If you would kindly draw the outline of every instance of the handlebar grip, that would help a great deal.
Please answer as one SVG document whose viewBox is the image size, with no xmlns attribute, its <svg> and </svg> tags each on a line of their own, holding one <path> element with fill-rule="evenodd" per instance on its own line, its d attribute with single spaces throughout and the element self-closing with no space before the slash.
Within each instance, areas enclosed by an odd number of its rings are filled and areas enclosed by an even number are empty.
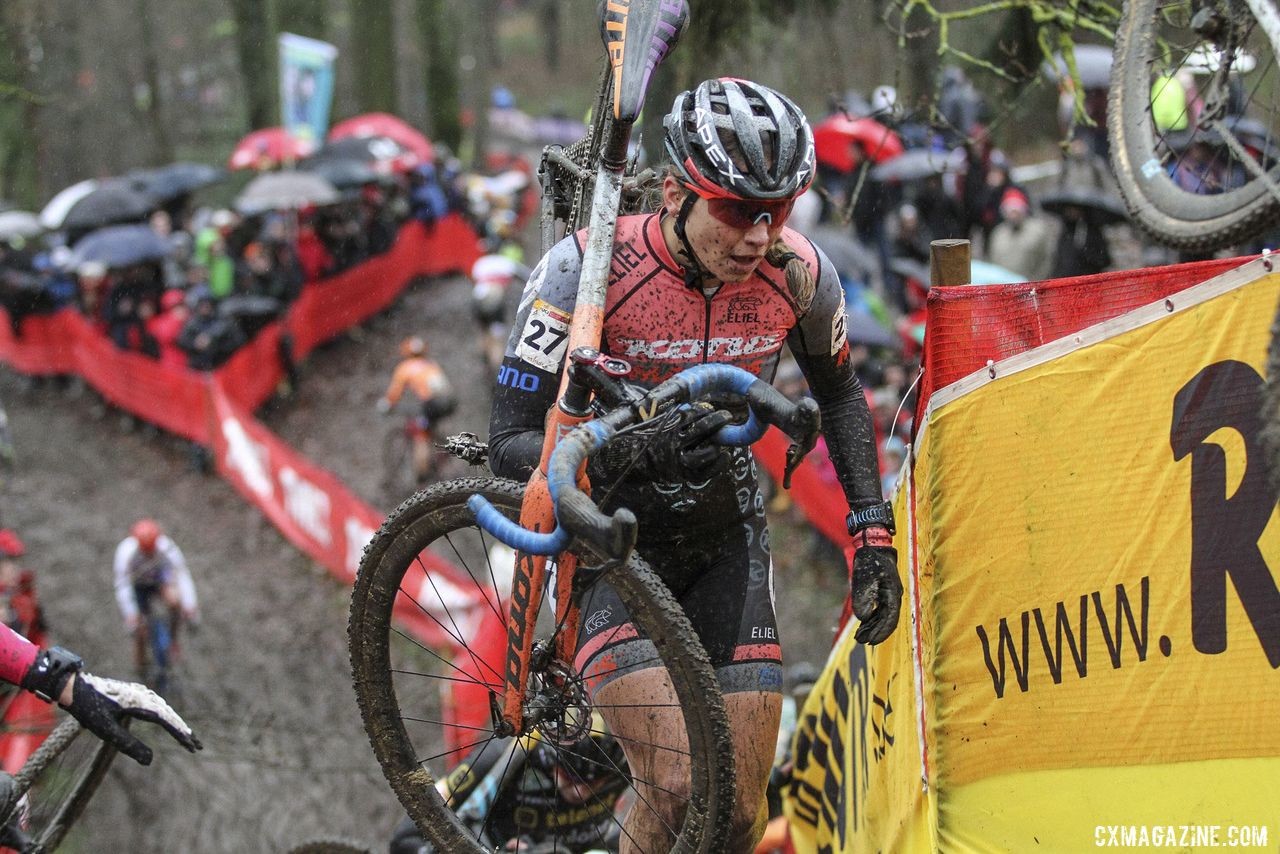
<svg viewBox="0 0 1280 854">
<path fill-rule="evenodd" d="M 626 560 L 634 546 L 637 529 L 636 519 L 629 510 L 619 509 L 612 517 L 603 513 L 577 485 L 577 471 L 590 453 L 610 439 L 617 430 L 605 421 L 597 420 L 583 424 L 564 437 L 557 445 L 548 464 L 548 490 L 555 506 L 557 519 L 562 529 L 586 541 L 593 549 L 614 560 Z"/>
<path fill-rule="evenodd" d="M 570 535 L 563 527 L 557 527 L 554 531 L 543 533 L 529 531 L 505 516 L 481 495 L 475 494 L 468 499 L 467 504 L 481 528 L 505 544 L 527 554 L 549 556 L 557 554 L 565 549 L 569 545 Z"/>
</svg>

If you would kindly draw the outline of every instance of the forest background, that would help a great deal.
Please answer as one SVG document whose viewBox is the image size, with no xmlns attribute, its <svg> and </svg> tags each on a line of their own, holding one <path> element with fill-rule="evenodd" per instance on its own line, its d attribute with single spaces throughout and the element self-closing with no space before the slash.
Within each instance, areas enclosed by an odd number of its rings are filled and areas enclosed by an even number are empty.
<svg viewBox="0 0 1280 854">
<path fill-rule="evenodd" d="M 496 85 L 508 88 L 521 109 L 536 116 L 557 113 L 578 117 L 588 108 L 603 58 L 594 0 L 108 0 L 5 0 L 0 5 L 0 199 L 33 209 L 73 182 L 181 160 L 222 163 L 238 139 L 252 129 L 279 124 L 276 38 L 283 31 L 326 40 L 339 47 L 332 121 L 371 110 L 397 113 L 469 160 L 487 145 L 486 111 L 477 109 Z M 675 93 L 708 76 L 727 74 L 758 79 L 794 96 L 816 121 L 851 88 L 867 96 L 880 83 L 895 86 L 906 109 L 927 109 L 943 64 L 962 62 L 990 102 L 1004 105 L 992 133 L 1017 162 L 1026 153 L 1052 147 L 1062 133 L 1053 117 L 1056 89 L 1039 74 L 1043 44 L 1055 44 L 1060 30 L 1072 31 L 1078 15 L 1097 15 L 1080 0 L 1001 0 L 975 19 L 963 18 L 977 3 L 911 0 L 904 20 L 903 0 L 691 0 L 692 22 L 683 44 L 655 81 L 643 139 L 657 139 L 657 122 Z M 937 14 L 957 16 L 941 53 Z M 960 57 L 958 51 L 1004 71 L 1001 76 Z"/>
</svg>

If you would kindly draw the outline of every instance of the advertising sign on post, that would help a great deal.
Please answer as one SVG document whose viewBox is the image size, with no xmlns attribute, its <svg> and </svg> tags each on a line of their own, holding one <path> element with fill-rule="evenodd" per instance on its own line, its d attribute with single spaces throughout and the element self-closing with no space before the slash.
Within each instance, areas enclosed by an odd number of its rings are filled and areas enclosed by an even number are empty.
<svg viewBox="0 0 1280 854">
<path fill-rule="evenodd" d="M 318 145 L 322 143 L 327 132 L 333 92 L 334 66 L 338 48 L 329 43 L 288 33 L 280 33 L 279 43 L 282 126 L 295 137 Z"/>
</svg>

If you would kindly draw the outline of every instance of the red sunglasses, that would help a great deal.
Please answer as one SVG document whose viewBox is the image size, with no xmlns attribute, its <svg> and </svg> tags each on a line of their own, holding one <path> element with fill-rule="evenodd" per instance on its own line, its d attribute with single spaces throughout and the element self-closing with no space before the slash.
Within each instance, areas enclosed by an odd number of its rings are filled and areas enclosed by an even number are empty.
<svg viewBox="0 0 1280 854">
<path fill-rule="evenodd" d="M 769 227 L 781 226 L 789 216 L 794 205 L 794 199 L 771 201 L 745 200 L 720 198 L 710 198 L 697 194 L 707 201 L 708 211 L 713 218 L 732 228 L 745 231 L 762 222 Z M 688 189 L 697 193 L 692 187 Z"/>
</svg>

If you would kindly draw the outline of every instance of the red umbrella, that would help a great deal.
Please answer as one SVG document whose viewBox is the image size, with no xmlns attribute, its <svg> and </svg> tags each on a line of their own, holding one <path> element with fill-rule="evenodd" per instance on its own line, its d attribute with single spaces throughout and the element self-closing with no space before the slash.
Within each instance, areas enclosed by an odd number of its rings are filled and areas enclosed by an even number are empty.
<svg viewBox="0 0 1280 854">
<path fill-rule="evenodd" d="M 374 112 L 357 116 L 338 123 L 330 130 L 329 137 L 330 142 L 349 137 L 382 137 L 389 138 L 416 155 L 421 162 L 433 162 L 434 152 L 431 142 L 419 131 L 403 120 L 391 114 Z"/>
<path fill-rule="evenodd" d="M 311 154 L 315 148 L 313 143 L 294 137 L 281 127 L 270 127 L 254 131 L 246 136 L 237 144 L 229 158 L 228 167 L 232 170 L 252 169 L 263 170 L 294 162 Z"/>
<path fill-rule="evenodd" d="M 853 118 L 837 113 L 817 124 L 814 129 L 815 153 L 819 163 L 842 172 L 850 172 L 860 164 L 862 157 L 855 149 L 853 143 L 858 143 L 873 163 L 879 163 L 901 154 L 905 150 L 901 140 L 893 130 L 875 120 L 863 117 Z"/>
</svg>

